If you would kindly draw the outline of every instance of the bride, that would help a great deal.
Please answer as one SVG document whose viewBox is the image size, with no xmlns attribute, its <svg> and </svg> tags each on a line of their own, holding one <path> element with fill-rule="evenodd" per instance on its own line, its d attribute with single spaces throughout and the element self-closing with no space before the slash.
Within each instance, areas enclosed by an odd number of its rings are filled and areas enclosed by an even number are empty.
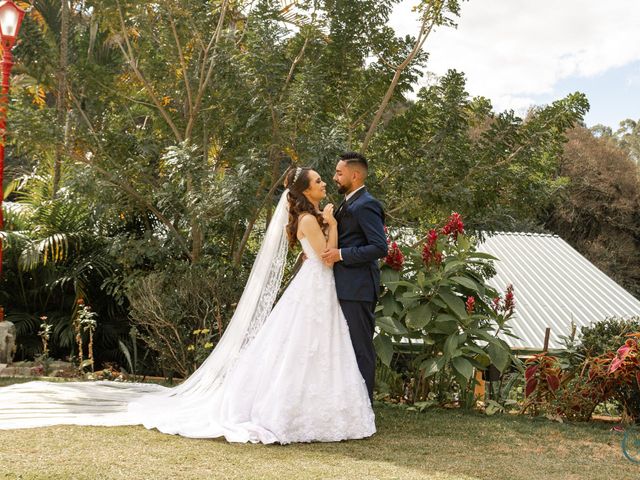
<svg viewBox="0 0 640 480">
<path fill-rule="evenodd" d="M 320 211 L 319 204 L 326 195 L 326 185 L 315 170 L 300 167 L 287 172 L 285 190 L 275 211 L 237 308 L 221 340 L 202 366 L 180 386 L 169 388 L 152 384 L 101 382 L 32 382 L 0 388 L 0 430 L 64 424 L 109 426 L 139 424 L 167 433 L 196 438 L 224 437 L 229 442 L 280 443 L 341 440 L 365 438 L 375 433 L 375 419 L 365 383 L 358 368 L 346 321 L 338 302 L 332 268 L 321 261 L 320 254 L 328 248 L 337 248 L 337 224 L 331 204 Z M 288 243 L 293 248 L 299 242 L 307 258 L 296 276 L 272 309 L 281 281 Z"/>
</svg>

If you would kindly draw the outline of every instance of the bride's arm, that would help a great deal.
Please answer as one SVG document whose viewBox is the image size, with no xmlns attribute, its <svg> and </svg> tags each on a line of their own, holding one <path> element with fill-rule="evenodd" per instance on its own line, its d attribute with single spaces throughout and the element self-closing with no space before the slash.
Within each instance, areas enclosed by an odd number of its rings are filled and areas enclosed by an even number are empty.
<svg viewBox="0 0 640 480">
<path fill-rule="evenodd" d="M 298 221 L 298 238 L 307 238 L 311 246 L 319 256 L 326 248 L 327 242 L 320 226 L 315 216 L 309 214 L 300 217 Z"/>
<path fill-rule="evenodd" d="M 325 222 L 329 225 L 326 246 L 326 248 L 337 248 L 338 243 L 337 221 L 333 215 L 333 210 L 334 208 L 332 204 L 325 205 L 323 212 L 323 217 Z"/>
<path fill-rule="evenodd" d="M 314 215 L 303 215 L 298 222 L 298 238 L 304 237 L 307 238 L 315 252 L 320 256 L 330 245 L 337 245 L 337 222 L 333 218 L 333 222 L 329 222 L 329 235 L 327 239 Z"/>
</svg>

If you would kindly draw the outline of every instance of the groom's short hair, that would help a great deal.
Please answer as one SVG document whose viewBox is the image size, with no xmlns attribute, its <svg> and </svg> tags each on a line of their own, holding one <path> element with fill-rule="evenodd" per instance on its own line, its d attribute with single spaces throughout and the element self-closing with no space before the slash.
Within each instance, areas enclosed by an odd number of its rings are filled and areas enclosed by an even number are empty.
<svg viewBox="0 0 640 480">
<path fill-rule="evenodd" d="M 359 168 L 362 172 L 364 177 L 366 178 L 368 171 L 368 161 L 366 157 L 358 152 L 349 151 L 341 154 L 339 158 L 346 163 L 351 167 Z"/>
</svg>

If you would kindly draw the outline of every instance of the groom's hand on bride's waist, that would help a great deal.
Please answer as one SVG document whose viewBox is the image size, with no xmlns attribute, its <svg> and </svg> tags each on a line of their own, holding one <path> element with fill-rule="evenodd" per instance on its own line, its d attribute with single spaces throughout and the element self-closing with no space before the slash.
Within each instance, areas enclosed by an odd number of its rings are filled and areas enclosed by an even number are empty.
<svg viewBox="0 0 640 480">
<path fill-rule="evenodd" d="M 341 261 L 340 249 L 334 248 L 329 248 L 324 251 L 321 256 L 323 262 L 329 266 L 331 266 L 335 263 Z"/>
</svg>

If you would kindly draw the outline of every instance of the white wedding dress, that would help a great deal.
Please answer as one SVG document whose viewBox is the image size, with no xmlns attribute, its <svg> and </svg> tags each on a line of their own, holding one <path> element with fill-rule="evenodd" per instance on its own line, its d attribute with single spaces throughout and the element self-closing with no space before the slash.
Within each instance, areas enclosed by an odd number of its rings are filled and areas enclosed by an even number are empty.
<svg viewBox="0 0 640 480">
<path fill-rule="evenodd" d="M 167 433 L 196 438 L 225 437 L 229 442 L 282 443 L 321 441 L 325 442 L 365 438 L 375 433 L 375 419 L 364 380 L 359 372 L 346 321 L 338 302 L 332 269 L 324 265 L 306 239 L 300 241 L 307 259 L 276 305 L 270 311 L 281 277 L 283 228 L 286 209 L 281 199 L 241 300 L 225 335 L 204 364 L 183 384 L 173 389 L 151 384 L 134 384 L 107 382 L 32 382 L 0 388 L 0 429 L 26 428 L 62 424 L 89 425 L 142 425 Z M 261 257 L 263 250 L 279 253 Z M 259 274 L 259 265 L 266 266 L 265 274 Z M 253 291 L 258 278 L 260 291 Z"/>
</svg>

